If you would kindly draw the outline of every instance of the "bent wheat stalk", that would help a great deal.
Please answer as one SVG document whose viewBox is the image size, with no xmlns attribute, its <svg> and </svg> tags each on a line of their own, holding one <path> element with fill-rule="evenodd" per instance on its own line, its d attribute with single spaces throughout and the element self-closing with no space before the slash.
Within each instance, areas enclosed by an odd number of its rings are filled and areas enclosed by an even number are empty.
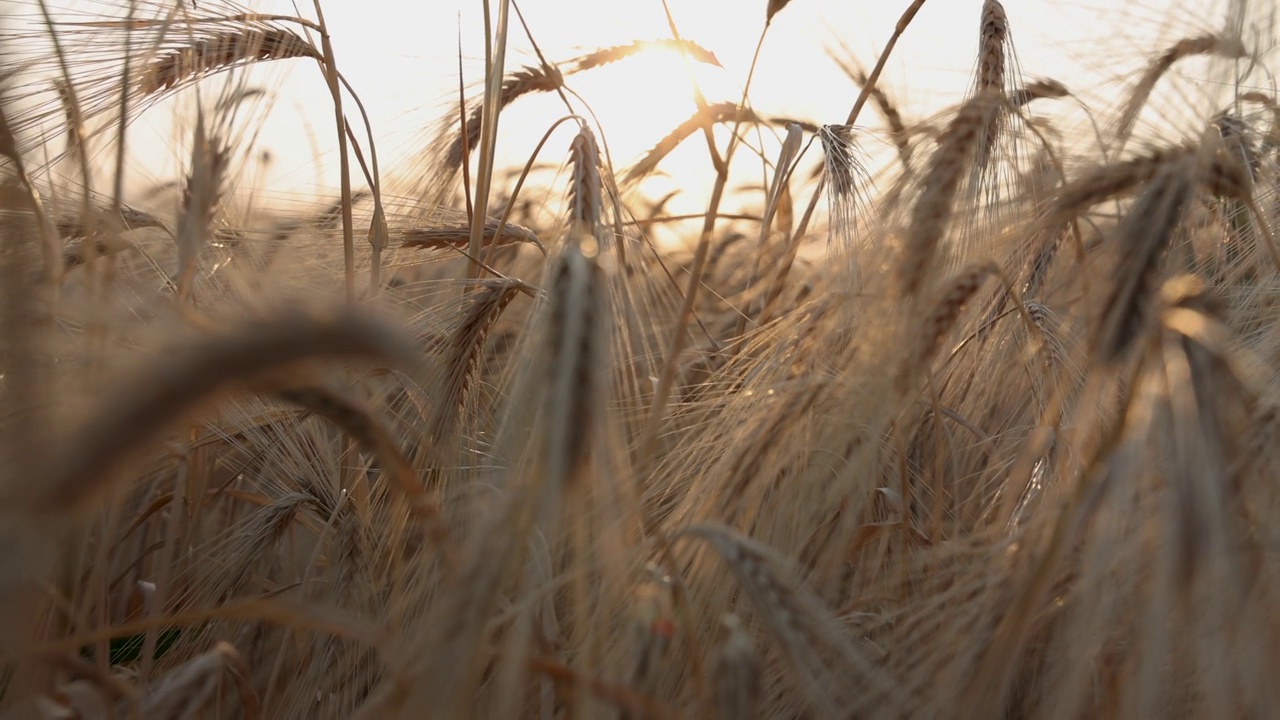
<svg viewBox="0 0 1280 720">
<path fill-rule="evenodd" d="M 203 337 L 147 363 L 119 379 L 87 419 L 57 442 L 57 449 L 47 453 L 47 463 L 34 474 L 43 480 L 24 489 L 10 489 L 18 496 L 9 498 L 11 508 L 25 508 L 33 514 L 57 516 L 81 507 L 108 489 L 132 459 L 156 441 L 167 427 L 236 387 L 251 388 L 269 375 L 305 361 L 361 359 L 413 368 L 419 351 L 396 326 L 369 312 L 352 309 L 328 314 L 289 312 L 270 318 L 245 322 L 231 330 Z"/>
</svg>

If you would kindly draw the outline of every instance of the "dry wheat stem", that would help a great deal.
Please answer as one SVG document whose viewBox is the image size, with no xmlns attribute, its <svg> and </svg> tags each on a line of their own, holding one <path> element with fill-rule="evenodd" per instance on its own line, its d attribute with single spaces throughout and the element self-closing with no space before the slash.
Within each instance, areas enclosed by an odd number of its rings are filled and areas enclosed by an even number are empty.
<svg viewBox="0 0 1280 720">
<path fill-rule="evenodd" d="M 473 199 L 470 206 L 471 218 L 471 229 L 467 251 L 468 258 L 479 258 L 483 242 L 484 226 L 487 222 L 499 122 L 503 108 L 510 100 L 506 99 L 510 90 L 508 83 L 504 82 L 511 0 L 498 0 L 497 28 L 491 28 L 489 3 L 484 4 L 486 54 L 485 59 L 485 89 L 483 103 L 478 107 L 480 118 L 476 143 L 466 147 L 479 149 L 479 164 Z M 471 279 L 477 279 L 484 270 L 477 262 L 468 263 L 465 276 Z M 543 76 L 547 80 L 556 80 L 556 87 L 563 83 L 558 72 L 544 64 L 537 72 L 554 71 L 554 77 Z M 472 129 L 464 125 L 463 136 L 470 136 Z M 459 154 L 459 164 L 467 160 Z"/>
</svg>

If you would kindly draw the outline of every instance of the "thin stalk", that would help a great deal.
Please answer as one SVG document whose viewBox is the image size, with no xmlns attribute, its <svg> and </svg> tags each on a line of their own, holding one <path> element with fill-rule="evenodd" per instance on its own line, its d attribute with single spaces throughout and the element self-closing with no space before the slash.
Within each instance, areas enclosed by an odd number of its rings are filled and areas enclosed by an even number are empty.
<svg viewBox="0 0 1280 720">
<path fill-rule="evenodd" d="M 68 129 L 75 137 L 76 154 L 82 176 L 83 186 L 80 221 L 84 232 L 90 235 L 93 231 L 93 219 L 91 210 L 92 180 L 81 109 L 70 68 L 53 20 L 45 0 L 39 0 L 39 6 L 49 34 L 65 83 L 67 99 L 73 127 Z M 84 249 L 86 270 L 92 272 L 95 246 L 91 243 L 85 243 Z"/>
<path fill-rule="evenodd" d="M 333 101 L 339 148 L 341 207 L 343 226 L 344 278 L 346 299 L 350 303 L 355 301 L 355 265 L 352 196 L 345 116 L 342 109 L 342 97 L 332 44 L 319 0 L 313 0 L 322 45 L 324 74 Z"/>
<path fill-rule="evenodd" d="M 486 86 L 481 125 L 481 132 L 474 207 L 467 255 L 474 258 L 481 257 L 483 248 L 483 231 L 488 209 L 489 196 L 492 179 L 498 120 L 500 115 L 500 99 L 505 66 L 510 0 L 499 0 L 496 35 L 490 33 L 488 3 L 485 4 L 486 28 Z M 473 279 L 480 277 L 483 268 L 474 263 L 469 263 L 467 275 Z"/>
<path fill-rule="evenodd" d="M 120 106 L 116 153 L 116 169 L 113 190 L 111 219 L 120 217 L 123 198 L 124 170 L 126 147 L 126 132 L 129 108 L 132 43 L 132 32 L 126 31 L 124 41 L 125 45 L 121 77 Z M 130 0 L 127 19 L 132 20 L 136 12 L 137 0 Z"/>
<path fill-rule="evenodd" d="M 336 72 L 338 80 L 350 95 L 358 110 L 365 128 L 369 146 L 370 163 L 367 167 L 364 161 L 358 143 L 350 127 L 350 123 L 344 121 L 344 129 L 352 145 L 353 151 L 369 186 L 374 204 L 374 216 L 370 231 L 371 258 L 370 279 L 370 296 L 376 295 L 380 286 L 382 250 L 385 246 L 388 233 L 381 193 L 380 175 L 377 151 L 370 119 L 361 99 L 345 76 Z"/>
</svg>

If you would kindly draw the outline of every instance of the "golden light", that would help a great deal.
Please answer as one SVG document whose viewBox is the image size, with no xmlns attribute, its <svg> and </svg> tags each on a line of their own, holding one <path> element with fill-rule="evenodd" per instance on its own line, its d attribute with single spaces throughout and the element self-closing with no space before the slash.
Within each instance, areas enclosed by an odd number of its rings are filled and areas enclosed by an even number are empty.
<svg viewBox="0 0 1280 720">
<path fill-rule="evenodd" d="M 339 66 L 368 108 L 383 165 L 390 173 L 404 168 L 430 144 L 438 122 L 452 112 L 458 97 L 459 51 L 467 93 L 474 98 L 483 79 L 484 31 L 479 0 L 400 4 L 372 13 L 366 3 L 325 2 Z M 682 37 L 715 55 L 719 67 L 657 42 L 620 61 L 570 76 L 568 84 L 594 116 L 618 173 L 623 171 L 695 112 L 694 85 L 710 103 L 739 101 L 765 21 L 767 0 L 667 0 L 670 13 Z M 794 0 L 772 19 L 751 84 L 750 104 L 760 115 L 834 124 L 843 120 L 858 90 L 829 56 L 832 51 L 851 54 L 863 66 L 869 65 L 888 38 L 906 2 L 849 3 L 832 0 Z M 1008 3 L 1021 70 L 1027 77 L 1051 76 L 1079 92 L 1105 92 L 1107 80 L 1136 68 L 1155 44 L 1149 37 L 1178 31 L 1142 20 L 1136 9 L 1076 7 L 1042 0 Z M 256 171 L 256 183 L 279 199 L 327 196 L 336 185 L 337 160 L 325 86 L 307 60 L 290 60 L 263 70 L 264 85 L 276 99 L 257 137 L 257 151 L 272 158 Z M 901 103 L 912 122 L 922 120 L 961 98 L 969 86 L 980 2 L 927 2 L 899 43 L 881 82 Z M 672 38 L 662 1 L 602 4 L 597 0 L 526 0 L 518 4 L 529 31 L 513 16 L 507 70 L 538 63 L 529 35 L 548 59 L 561 64 L 601 48 Z M 676 213 L 701 211 L 703 199 L 688 194 L 691 188 L 708 188 L 712 170 L 700 132 L 669 154 L 644 189 L 656 198 L 681 190 L 667 210 Z M 517 100 L 501 117 L 498 161 L 507 166 L 521 166 L 553 122 L 568 112 L 558 98 L 548 95 Z M 182 165 L 164 115 L 149 111 L 136 125 L 150 138 L 135 147 L 146 183 L 165 178 Z M 1102 24 L 1115 29 L 1110 41 L 1132 52 L 1122 68 L 1094 53 Z M 748 132 L 738 158 L 776 152 L 775 128 Z M 59 0 L 54 6 L 100 12 L 110 5 L 86 0 Z M 859 120 L 869 144 L 876 144 L 879 118 L 867 111 Z M 281 0 L 250 2 L 254 10 L 292 12 L 292 3 Z M 1151 17 L 1167 17 L 1175 3 L 1143 2 Z M 551 144 L 541 162 L 559 165 L 558 145 Z M 1195 21 L 1191 13 L 1173 11 L 1172 17 Z M 727 132 L 716 132 L 723 148 Z"/>
</svg>

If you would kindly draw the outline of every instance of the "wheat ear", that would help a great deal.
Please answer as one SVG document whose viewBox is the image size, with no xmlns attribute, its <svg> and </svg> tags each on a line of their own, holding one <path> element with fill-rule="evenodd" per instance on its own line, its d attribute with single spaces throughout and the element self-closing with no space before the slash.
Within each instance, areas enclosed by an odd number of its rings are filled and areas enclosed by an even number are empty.
<svg viewBox="0 0 1280 720">
<path fill-rule="evenodd" d="M 984 136 L 993 107 L 1000 102 L 1001 96 L 983 93 L 975 96 L 963 104 L 939 139 L 938 146 L 922 176 L 918 197 L 912 209 L 910 223 L 903 241 L 902 256 L 898 270 L 900 290 L 905 295 L 914 295 L 921 289 L 934 265 L 936 252 L 948 229 L 954 209 L 955 198 L 969 161 Z"/>
<path fill-rule="evenodd" d="M 144 96 L 171 89 L 185 81 L 224 70 L 236 64 L 305 57 L 322 60 L 321 52 L 307 41 L 290 31 L 278 28 L 257 29 L 246 28 L 194 39 L 185 46 L 159 53 L 144 69 L 138 88 Z"/>
<path fill-rule="evenodd" d="M 1093 344 L 1094 358 L 1104 366 L 1115 366 L 1139 338 L 1150 315 L 1151 302 L 1159 284 L 1157 278 L 1161 259 L 1179 225 L 1196 185 L 1195 180 L 1198 173 L 1198 157 L 1190 156 L 1177 162 L 1166 164 L 1155 176 L 1116 230 L 1116 241 L 1122 249 L 1122 256 L 1116 264 L 1112 282 Z"/>
<path fill-rule="evenodd" d="M 554 66 L 527 66 L 507 74 L 503 79 L 498 97 L 496 111 L 500 113 L 517 99 L 529 94 L 541 92 L 553 92 L 563 87 L 564 83 L 562 75 Z M 480 145 L 484 107 L 482 103 L 477 103 L 470 112 L 461 131 L 448 146 L 444 158 L 445 168 L 456 171 L 461 168 L 467 154 L 475 151 Z"/>
<path fill-rule="evenodd" d="M 1204 35 L 1183 39 L 1168 48 L 1149 64 L 1131 91 L 1129 98 L 1123 107 L 1117 120 L 1113 152 L 1119 154 L 1132 134 L 1137 118 L 1160 79 L 1180 60 L 1194 55 L 1215 54 L 1228 58 L 1239 58 L 1247 54 L 1240 40 L 1221 37 L 1217 35 Z"/>
</svg>

